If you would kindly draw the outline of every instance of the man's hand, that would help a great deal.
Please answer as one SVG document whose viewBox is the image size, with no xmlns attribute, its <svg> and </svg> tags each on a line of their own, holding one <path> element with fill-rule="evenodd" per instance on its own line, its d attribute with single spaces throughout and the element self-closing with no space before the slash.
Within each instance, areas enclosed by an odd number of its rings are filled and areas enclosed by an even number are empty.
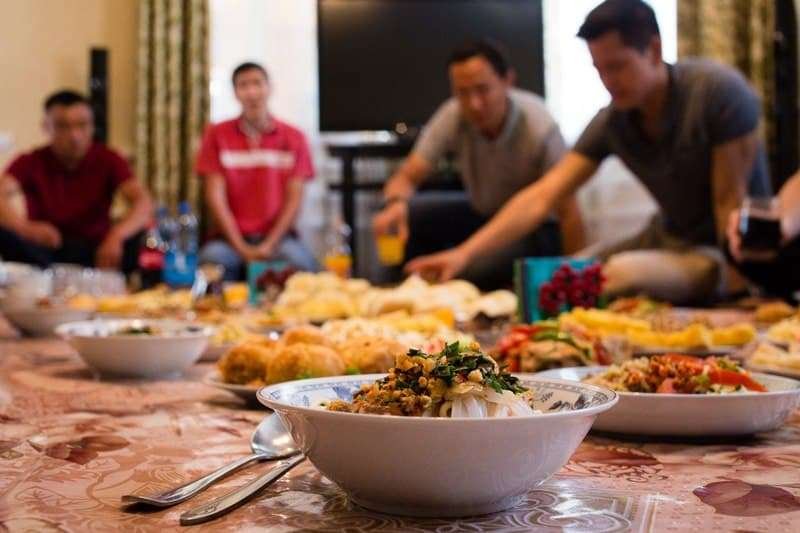
<svg viewBox="0 0 800 533">
<path fill-rule="evenodd" d="M 42 246 L 54 249 L 59 248 L 62 244 L 62 237 L 58 229 L 50 223 L 37 221 L 31 221 L 26 223 L 22 236 L 25 239 Z"/>
<path fill-rule="evenodd" d="M 123 253 L 123 240 L 113 234 L 109 234 L 101 243 L 96 252 L 95 261 L 95 265 L 99 268 L 114 269 L 118 269 L 121 264 Z"/>
<path fill-rule="evenodd" d="M 464 269 L 469 264 L 469 256 L 460 248 L 453 248 L 442 252 L 417 258 L 411 261 L 406 265 L 405 270 L 408 273 L 415 273 L 420 275 L 427 280 L 443 282 L 452 279 Z"/>
<path fill-rule="evenodd" d="M 247 263 L 260 260 L 261 256 L 259 252 L 257 247 L 245 242 L 232 245 L 234 249 L 244 262 L 248 262 Z"/>
<path fill-rule="evenodd" d="M 266 239 L 254 247 L 256 253 L 259 259 L 264 260 L 269 260 L 272 256 L 274 254 L 276 246 L 270 239 Z"/>
<path fill-rule="evenodd" d="M 403 242 L 407 241 L 409 232 L 408 225 L 408 204 L 404 201 L 395 201 L 386 207 L 373 218 L 373 230 L 376 236 L 396 233 Z"/>
</svg>

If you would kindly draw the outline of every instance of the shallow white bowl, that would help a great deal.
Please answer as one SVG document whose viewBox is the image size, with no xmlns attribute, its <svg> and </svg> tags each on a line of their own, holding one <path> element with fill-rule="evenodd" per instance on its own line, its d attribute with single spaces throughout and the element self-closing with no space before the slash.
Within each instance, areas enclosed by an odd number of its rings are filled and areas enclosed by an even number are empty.
<svg viewBox="0 0 800 533">
<path fill-rule="evenodd" d="M 800 381 L 766 374 L 752 373 L 753 377 L 769 390 L 765 393 L 750 393 L 719 395 L 660 394 L 619 392 L 619 402 L 614 408 L 600 415 L 593 426 L 594 430 L 618 433 L 667 436 L 710 436 L 741 435 L 769 431 L 781 426 L 800 403 Z M 536 373 L 537 377 L 579 381 L 588 376 L 603 372 L 608 367 L 596 366 L 556 369 Z"/>
<path fill-rule="evenodd" d="M 374 510 L 402 515 L 447 517 L 477 515 L 499 511 L 516 505 L 530 489 L 542 483 L 564 465 L 587 433 L 597 415 L 613 406 L 617 400 L 615 393 L 599 387 L 526 376 L 522 383 L 535 389 L 535 407 L 543 413 L 530 416 L 486 419 L 456 419 L 386 416 L 325 411 L 320 402 L 339 398 L 349 400 L 362 384 L 373 382 L 385 375 L 373 374 L 300 380 L 262 388 L 258 393 L 259 401 L 276 411 L 301 449 L 321 472 L 347 492 L 355 503 Z"/>
<path fill-rule="evenodd" d="M 24 308 L 10 308 L 4 309 L 3 314 L 13 326 L 27 334 L 38 337 L 53 335 L 57 326 L 63 324 L 86 319 L 91 315 L 90 311 L 73 309 L 67 307 L 45 308 L 28 307 Z"/>
<path fill-rule="evenodd" d="M 116 377 L 145 378 L 164 377 L 178 374 L 197 362 L 214 332 L 213 328 L 180 321 L 168 320 L 93 320 L 65 324 L 57 328 L 56 332 L 68 341 L 86 363 L 103 375 Z M 119 330 L 132 326 L 139 327 L 149 325 L 159 328 L 163 333 L 156 336 L 115 334 Z"/>
</svg>

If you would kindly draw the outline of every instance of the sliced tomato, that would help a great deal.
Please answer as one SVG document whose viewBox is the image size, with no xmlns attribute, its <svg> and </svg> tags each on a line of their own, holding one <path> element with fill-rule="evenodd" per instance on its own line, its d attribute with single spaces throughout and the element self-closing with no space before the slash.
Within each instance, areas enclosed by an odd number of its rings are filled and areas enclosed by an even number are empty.
<svg viewBox="0 0 800 533">
<path fill-rule="evenodd" d="M 766 392 L 767 390 L 764 386 L 752 379 L 749 375 L 733 371 L 717 368 L 713 368 L 708 371 L 708 376 L 711 382 L 717 384 L 735 386 L 741 385 L 749 390 L 760 392 Z"/>
<path fill-rule="evenodd" d="M 525 334 L 519 332 L 515 332 L 507 335 L 498 342 L 497 348 L 500 353 L 504 354 L 508 352 L 512 349 L 517 347 L 523 343 L 528 340 L 529 336 Z"/>
<path fill-rule="evenodd" d="M 533 324 L 520 324 L 512 327 L 511 332 L 514 333 L 524 333 L 528 335 L 534 334 L 543 328 L 540 326 Z"/>
<path fill-rule="evenodd" d="M 514 372 L 518 372 L 520 368 L 519 357 L 517 356 L 515 357 L 509 357 L 507 360 L 507 370 L 512 373 Z"/>
<path fill-rule="evenodd" d="M 613 362 L 610 354 L 600 341 L 594 342 L 594 352 L 596 356 L 597 362 L 602 365 L 609 365 Z"/>
<path fill-rule="evenodd" d="M 674 379 L 668 378 L 661 383 L 655 393 L 673 393 L 677 392 L 674 386 Z"/>
<path fill-rule="evenodd" d="M 532 335 L 542 329 L 538 326 L 532 324 L 530 325 L 519 325 L 512 328 L 508 334 L 498 341 L 497 349 L 501 354 L 505 354 L 512 349 L 521 345 L 530 339 Z"/>
</svg>

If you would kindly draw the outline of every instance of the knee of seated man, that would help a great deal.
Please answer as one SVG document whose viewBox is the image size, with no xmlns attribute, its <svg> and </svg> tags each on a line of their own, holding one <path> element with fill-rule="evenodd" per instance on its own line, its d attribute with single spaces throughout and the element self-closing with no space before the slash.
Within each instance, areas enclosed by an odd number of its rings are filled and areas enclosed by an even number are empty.
<svg viewBox="0 0 800 533">
<path fill-rule="evenodd" d="M 226 266 L 234 266 L 241 263 L 242 260 L 231 246 L 222 241 L 210 241 L 201 248 L 200 255 L 200 261 L 206 263 L 214 263 Z"/>
<path fill-rule="evenodd" d="M 313 254 L 305 245 L 302 241 L 290 237 L 282 240 L 277 251 L 277 258 L 287 261 L 292 266 L 301 270 L 314 272 L 319 270 L 319 266 Z"/>
<path fill-rule="evenodd" d="M 618 253 L 610 257 L 604 267 L 604 273 L 607 279 L 606 292 L 611 296 L 617 296 L 644 293 L 653 297 L 677 303 L 684 303 L 710 299 L 715 294 L 718 284 L 720 272 L 718 263 L 711 258 L 698 253 L 657 250 L 639 250 Z"/>
</svg>

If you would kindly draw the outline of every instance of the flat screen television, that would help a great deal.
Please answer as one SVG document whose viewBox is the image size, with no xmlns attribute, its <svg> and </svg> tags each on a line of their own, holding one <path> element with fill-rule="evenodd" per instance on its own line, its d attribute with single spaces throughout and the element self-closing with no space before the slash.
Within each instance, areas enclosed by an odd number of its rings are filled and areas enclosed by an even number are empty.
<svg viewBox="0 0 800 533">
<path fill-rule="evenodd" d="M 510 62 L 517 72 L 517 86 L 544 95 L 542 0 L 318 0 L 318 41 L 320 128 L 324 132 L 396 130 L 397 124 L 405 124 L 412 129 L 422 126 L 439 105 L 450 95 L 446 66 L 448 56 L 455 47 L 468 40 L 487 37 L 502 42 L 509 54 Z"/>
</svg>

